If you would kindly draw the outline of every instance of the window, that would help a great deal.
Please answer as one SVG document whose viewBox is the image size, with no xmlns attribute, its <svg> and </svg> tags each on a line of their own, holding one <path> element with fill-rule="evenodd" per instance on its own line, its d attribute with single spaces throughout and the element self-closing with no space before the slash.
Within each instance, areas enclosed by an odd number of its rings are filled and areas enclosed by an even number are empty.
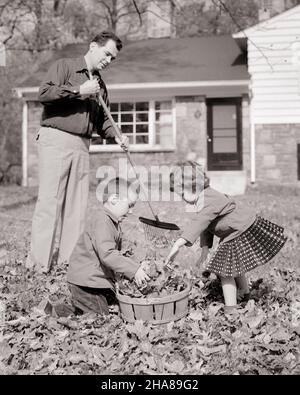
<svg viewBox="0 0 300 395">
<path fill-rule="evenodd" d="M 128 136 L 131 148 L 138 150 L 157 149 L 157 150 L 170 149 L 174 149 L 175 145 L 175 110 L 174 101 L 170 100 L 165 100 L 161 101 L 117 102 L 110 105 L 111 114 L 114 120 L 121 130 L 124 135 Z M 115 139 L 110 139 L 104 140 L 96 134 L 92 139 L 92 151 L 112 150 L 116 144 Z"/>
</svg>

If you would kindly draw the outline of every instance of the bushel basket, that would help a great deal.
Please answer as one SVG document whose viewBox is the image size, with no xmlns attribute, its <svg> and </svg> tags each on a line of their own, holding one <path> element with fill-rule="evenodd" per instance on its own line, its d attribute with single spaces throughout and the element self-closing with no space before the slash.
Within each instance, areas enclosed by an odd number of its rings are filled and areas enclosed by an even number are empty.
<svg viewBox="0 0 300 395">
<path fill-rule="evenodd" d="M 181 319 L 188 313 L 188 298 L 191 288 L 188 284 L 184 290 L 174 294 L 155 298 L 148 297 L 144 298 L 134 298 L 121 294 L 117 288 L 116 296 L 119 302 L 121 317 L 128 322 L 134 322 L 137 320 L 142 320 L 152 324 L 162 324 Z"/>
</svg>

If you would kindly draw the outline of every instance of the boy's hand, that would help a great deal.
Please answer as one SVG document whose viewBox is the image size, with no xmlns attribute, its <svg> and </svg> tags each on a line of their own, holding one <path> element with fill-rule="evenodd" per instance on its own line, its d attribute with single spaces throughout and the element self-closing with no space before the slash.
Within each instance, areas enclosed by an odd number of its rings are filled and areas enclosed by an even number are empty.
<svg viewBox="0 0 300 395">
<path fill-rule="evenodd" d="M 142 268 L 143 267 L 139 267 L 139 268 L 135 274 L 135 276 L 134 278 L 136 283 L 139 287 L 143 285 L 143 283 L 144 283 L 150 280 L 150 278 Z"/>
</svg>

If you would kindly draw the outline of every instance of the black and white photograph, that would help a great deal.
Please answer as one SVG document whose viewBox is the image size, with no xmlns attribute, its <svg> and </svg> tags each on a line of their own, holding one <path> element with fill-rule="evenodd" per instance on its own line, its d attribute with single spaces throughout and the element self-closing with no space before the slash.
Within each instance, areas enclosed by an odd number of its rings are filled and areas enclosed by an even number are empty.
<svg viewBox="0 0 300 395">
<path fill-rule="evenodd" d="M 300 0 L 0 0 L 0 376 L 88 376 L 86 390 L 97 391 L 201 391 L 203 376 L 294 376 L 300 373 Z"/>
</svg>

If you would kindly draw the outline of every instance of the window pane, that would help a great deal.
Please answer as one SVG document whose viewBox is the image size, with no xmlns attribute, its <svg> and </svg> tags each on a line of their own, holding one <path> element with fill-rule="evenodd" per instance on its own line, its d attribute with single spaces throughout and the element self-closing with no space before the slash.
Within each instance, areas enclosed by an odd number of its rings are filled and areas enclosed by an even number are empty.
<svg viewBox="0 0 300 395">
<path fill-rule="evenodd" d="M 136 116 L 136 122 L 148 122 L 148 113 L 137 113 Z"/>
<path fill-rule="evenodd" d="M 140 103 L 136 103 L 136 111 L 148 111 L 149 107 L 149 103 L 147 102 L 138 102 Z"/>
<path fill-rule="evenodd" d="M 133 125 L 122 125 L 121 127 L 122 133 L 127 134 L 133 134 Z"/>
<path fill-rule="evenodd" d="M 172 114 L 168 112 L 166 113 L 156 113 L 156 121 L 158 121 L 162 123 L 172 123 Z"/>
<path fill-rule="evenodd" d="M 115 122 L 118 122 L 118 114 L 112 114 L 112 118 L 113 118 Z"/>
<path fill-rule="evenodd" d="M 213 143 L 213 149 L 214 153 L 236 153 L 237 151 L 237 139 L 235 138 L 229 137 L 225 138 L 219 137 L 218 138 L 214 138 Z"/>
<path fill-rule="evenodd" d="M 213 134 L 214 138 L 217 137 L 236 137 L 237 132 L 236 129 L 217 129 L 213 131 Z"/>
<path fill-rule="evenodd" d="M 172 107 L 172 102 L 170 101 L 163 101 L 159 102 L 156 102 L 155 105 L 155 109 L 159 111 L 164 110 L 170 110 Z"/>
<path fill-rule="evenodd" d="M 121 103 L 121 111 L 133 111 L 134 106 L 133 103 Z"/>
<path fill-rule="evenodd" d="M 110 103 L 110 111 L 113 112 L 118 112 L 118 103 Z"/>
<path fill-rule="evenodd" d="M 168 124 L 156 124 L 156 144 L 159 144 L 164 147 L 173 145 L 173 132 L 172 125 Z"/>
<path fill-rule="evenodd" d="M 213 107 L 213 127 L 216 128 L 236 128 L 236 106 L 234 105 L 216 105 L 214 106 Z"/>
<path fill-rule="evenodd" d="M 129 137 L 129 144 L 133 144 L 134 142 L 134 136 L 131 135 L 127 137 Z"/>
<path fill-rule="evenodd" d="M 136 125 L 136 133 L 138 134 L 142 133 L 147 134 L 148 132 L 148 125 Z"/>
<path fill-rule="evenodd" d="M 148 135 L 144 136 L 136 136 L 136 143 L 139 144 L 148 144 L 149 140 Z"/>
<path fill-rule="evenodd" d="M 122 124 L 124 122 L 133 122 L 133 114 L 125 114 L 121 113 L 121 120 Z"/>
</svg>

